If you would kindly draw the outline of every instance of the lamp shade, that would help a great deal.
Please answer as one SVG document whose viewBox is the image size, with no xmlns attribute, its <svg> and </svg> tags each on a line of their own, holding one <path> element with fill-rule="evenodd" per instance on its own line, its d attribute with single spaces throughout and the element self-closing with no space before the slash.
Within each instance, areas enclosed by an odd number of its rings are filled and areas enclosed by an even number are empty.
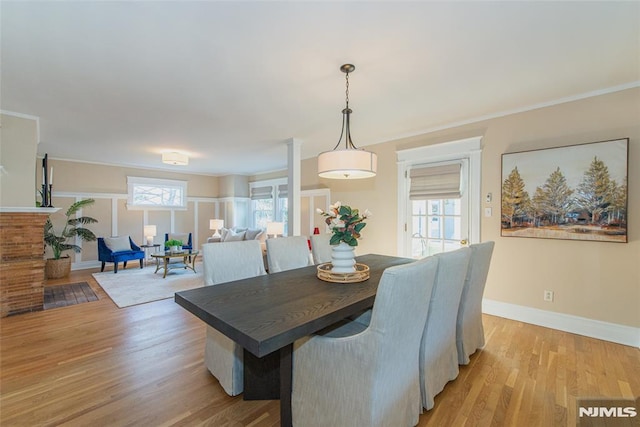
<svg viewBox="0 0 640 427">
<path fill-rule="evenodd" d="M 375 176 L 377 171 L 377 156 L 375 153 L 359 149 L 338 149 L 321 153 L 318 157 L 318 175 L 323 178 L 342 179 L 356 179 L 369 178 Z"/>
<path fill-rule="evenodd" d="M 177 165 L 188 165 L 189 157 L 185 154 L 174 152 L 166 152 L 162 154 L 162 162 L 166 164 Z"/>
<path fill-rule="evenodd" d="M 218 230 L 224 227 L 224 220 L 220 219 L 211 219 L 210 222 L 210 229 L 213 230 Z"/>
<path fill-rule="evenodd" d="M 157 235 L 157 230 L 156 225 L 145 225 L 144 228 L 144 236 L 147 237 L 153 237 Z"/>
<path fill-rule="evenodd" d="M 266 225 L 266 231 L 267 235 L 275 235 L 273 236 L 282 235 L 284 232 L 284 223 L 282 222 L 268 222 Z"/>
</svg>

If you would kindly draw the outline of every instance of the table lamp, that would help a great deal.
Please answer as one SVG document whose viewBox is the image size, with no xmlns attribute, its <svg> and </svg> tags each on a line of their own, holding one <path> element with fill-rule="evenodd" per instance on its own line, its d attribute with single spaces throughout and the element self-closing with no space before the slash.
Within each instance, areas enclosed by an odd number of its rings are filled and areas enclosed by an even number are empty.
<svg viewBox="0 0 640 427">
<path fill-rule="evenodd" d="M 267 236 L 272 235 L 276 239 L 278 235 L 282 235 L 284 232 L 284 223 L 282 222 L 268 222 L 266 225 L 266 230 Z"/>
<path fill-rule="evenodd" d="M 144 228 L 144 234 L 147 240 L 147 245 L 151 246 L 152 245 L 154 244 L 153 239 L 156 236 L 157 232 L 156 225 L 145 225 Z"/>
<path fill-rule="evenodd" d="M 221 238 L 221 235 L 218 230 L 224 227 L 224 220 L 220 219 L 211 219 L 210 222 L 210 228 L 211 230 L 215 230 L 215 232 L 212 236 L 212 238 Z"/>
</svg>

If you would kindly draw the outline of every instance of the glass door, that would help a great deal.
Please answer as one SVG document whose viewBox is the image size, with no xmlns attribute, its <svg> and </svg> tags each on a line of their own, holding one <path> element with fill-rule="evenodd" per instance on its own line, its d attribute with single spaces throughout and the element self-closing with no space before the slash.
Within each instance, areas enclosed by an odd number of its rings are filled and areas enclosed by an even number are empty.
<svg viewBox="0 0 640 427">
<path fill-rule="evenodd" d="M 467 222 L 463 216 L 463 198 L 453 199 L 441 199 L 411 200 L 411 217 L 408 223 L 410 227 L 409 234 L 411 238 L 411 257 L 420 258 L 457 249 L 466 244 L 467 228 Z"/>
</svg>

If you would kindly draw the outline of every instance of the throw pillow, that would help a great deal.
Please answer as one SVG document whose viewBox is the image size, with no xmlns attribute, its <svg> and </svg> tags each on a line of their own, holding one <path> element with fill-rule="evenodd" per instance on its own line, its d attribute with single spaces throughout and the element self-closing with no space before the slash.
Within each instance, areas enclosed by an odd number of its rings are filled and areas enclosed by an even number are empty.
<svg viewBox="0 0 640 427">
<path fill-rule="evenodd" d="M 260 238 L 259 237 L 263 231 L 262 229 L 248 229 L 246 232 L 245 239 L 248 240 L 257 240 Z"/>
<path fill-rule="evenodd" d="M 233 230 L 229 230 L 225 237 L 224 242 L 233 241 L 240 241 L 244 240 L 245 236 L 245 231 L 239 233 L 235 233 Z"/>
<path fill-rule="evenodd" d="M 226 237 L 227 233 L 228 235 L 229 229 L 227 228 L 223 228 L 219 230 L 221 235 L 220 241 L 224 241 Z"/>
<path fill-rule="evenodd" d="M 124 236 L 122 237 L 105 237 L 104 240 L 105 244 L 111 251 L 115 252 L 126 251 L 130 251 L 131 247 L 129 239 L 129 236 Z"/>
</svg>

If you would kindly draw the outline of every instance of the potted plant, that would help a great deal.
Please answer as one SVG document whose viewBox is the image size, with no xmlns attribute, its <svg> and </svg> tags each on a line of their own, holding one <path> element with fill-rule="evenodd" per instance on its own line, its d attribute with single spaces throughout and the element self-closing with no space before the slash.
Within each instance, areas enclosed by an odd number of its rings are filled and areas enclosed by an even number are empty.
<svg viewBox="0 0 640 427">
<path fill-rule="evenodd" d="M 77 253 L 81 253 L 81 247 L 74 243 L 74 239 L 78 238 L 83 241 L 96 241 L 96 236 L 92 231 L 84 227 L 85 224 L 97 223 L 96 219 L 86 216 L 76 218 L 72 218 L 78 211 L 85 207 L 95 203 L 95 199 L 86 199 L 75 202 L 71 205 L 66 212 L 66 219 L 64 228 L 57 234 L 49 217 L 44 227 L 44 238 L 45 244 L 51 247 L 53 252 L 53 257 L 46 260 L 45 270 L 47 279 L 62 278 L 69 274 L 71 266 L 71 259 L 68 255 L 62 256 L 65 251 L 72 250 Z"/>
<path fill-rule="evenodd" d="M 169 248 L 170 252 L 172 253 L 176 253 L 182 251 L 182 247 L 183 243 L 181 240 L 172 239 L 165 241 L 165 248 Z"/>
<path fill-rule="evenodd" d="M 328 211 L 320 209 L 315 210 L 322 216 L 326 217 L 325 222 L 330 228 L 333 234 L 330 240 L 330 245 L 332 245 L 332 271 L 339 273 L 350 273 L 355 272 L 355 256 L 354 249 L 358 244 L 358 240 L 361 236 L 361 231 L 367 224 L 363 221 L 372 216 L 371 212 L 367 209 L 362 215 L 358 210 L 342 204 L 339 201 L 331 205 Z"/>
</svg>

